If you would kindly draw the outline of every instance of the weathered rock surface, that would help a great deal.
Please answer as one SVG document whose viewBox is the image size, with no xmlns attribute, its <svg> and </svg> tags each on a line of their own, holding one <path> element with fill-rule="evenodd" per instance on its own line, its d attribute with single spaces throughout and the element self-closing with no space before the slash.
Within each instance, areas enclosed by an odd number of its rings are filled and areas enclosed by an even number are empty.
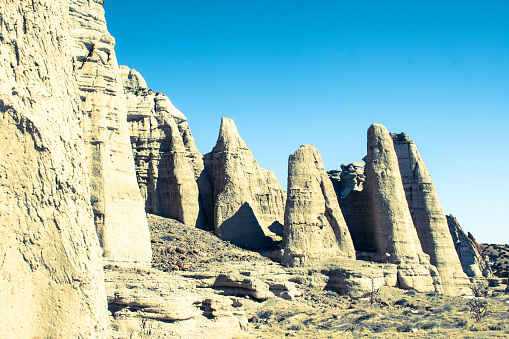
<svg viewBox="0 0 509 339">
<path fill-rule="evenodd" d="M 229 241 L 237 245 L 253 248 L 258 248 L 270 245 L 281 227 L 284 216 L 285 191 L 279 184 L 273 172 L 261 168 L 253 157 L 252 153 L 240 136 L 232 119 L 223 117 L 217 142 L 211 153 L 205 154 L 204 159 L 205 167 L 213 187 L 214 217 L 214 226 L 215 232 L 221 239 Z"/>
<path fill-rule="evenodd" d="M 368 131 L 368 152 L 366 158 L 366 178 L 368 192 L 371 204 L 376 238 L 376 247 L 381 259 L 394 263 L 404 263 L 429 264 L 429 257 L 423 253 L 409 210 L 403 186 L 397 158 L 392 139 L 384 126 L 377 124 L 372 124 Z"/>
<path fill-rule="evenodd" d="M 439 290 L 434 284 L 439 283 L 438 279 L 433 279 L 430 272 L 429 256 L 422 251 L 418 236 L 411 217 L 403 186 L 397 157 L 391 136 L 384 126 L 377 124 L 372 124 L 368 131 L 368 150 L 366 158 L 366 186 L 372 210 L 375 231 L 376 247 L 378 255 L 377 261 L 386 261 L 400 265 L 399 279 L 402 286 L 406 285 L 422 292 Z"/>
<path fill-rule="evenodd" d="M 114 50 L 114 39 L 107 30 L 102 4 L 104 0 L 69 0 L 69 23 L 71 35 L 72 53 L 78 86 L 80 93 L 85 145 L 90 182 L 91 198 L 97 232 L 106 259 L 124 261 L 150 262 L 151 257 L 150 240 L 146 217 L 136 178 L 133 157 L 130 142 L 127 115 L 126 99 L 122 85 L 122 81 Z"/>
<path fill-rule="evenodd" d="M 406 196 L 413 222 L 417 232 L 423 251 L 430 256 L 430 263 L 436 267 L 440 275 L 444 292 L 448 295 L 455 295 L 470 294 L 470 281 L 464 273 L 454 246 L 445 215 L 441 206 L 431 178 L 414 142 L 404 133 L 391 135 L 394 143 L 394 147 L 398 158 L 399 167 Z"/>
<path fill-rule="evenodd" d="M 470 277 L 476 278 L 487 277 L 491 277 L 491 268 L 484 258 L 481 250 L 473 237 L 470 233 L 465 234 L 456 218 L 452 215 L 447 215 L 446 217 L 455 248 L 462 266 L 464 272 Z"/>
<path fill-rule="evenodd" d="M 281 264 L 290 266 L 311 265 L 332 257 L 355 259 L 355 250 L 346 224 L 338 204 L 336 195 L 331 182 L 324 169 L 320 154 L 313 145 L 303 145 L 289 157 L 288 174 L 288 194 L 285 211 L 283 241 L 281 247 L 282 253 Z"/>
<path fill-rule="evenodd" d="M 0 312 L 0 338 L 92 338 L 103 337 L 106 324 L 106 298 L 100 257 L 101 253 L 94 227 L 85 161 L 85 151 L 81 121 L 79 93 L 73 73 L 72 56 L 69 47 L 69 29 L 68 24 L 69 2 L 60 0 L 36 1 L 2 1 L 0 19 L 0 137 L 2 149 L 0 153 Z"/>
<path fill-rule="evenodd" d="M 127 97 L 128 119 L 139 187 L 145 202 L 145 208 L 146 212 L 176 219 L 188 225 L 203 227 L 205 223 L 203 212 L 200 207 L 199 184 L 204 192 L 210 191 L 210 187 L 203 187 L 204 180 L 200 179 L 203 169 L 203 159 L 196 146 L 185 116 L 173 105 L 166 95 L 155 92 L 148 88 L 145 81 L 140 73 L 125 66 L 120 66 L 124 88 Z"/>
<path fill-rule="evenodd" d="M 345 164 L 341 165 L 341 170 L 332 170 L 327 172 L 335 190 L 342 213 L 350 232 L 355 249 L 359 252 L 374 252 L 376 247 L 375 240 L 375 230 L 373 226 L 373 220 L 372 209 L 369 203 L 370 200 L 365 185 L 366 178 L 364 173 L 365 169 L 364 163 L 360 162 L 356 162 L 351 164 Z"/>
</svg>

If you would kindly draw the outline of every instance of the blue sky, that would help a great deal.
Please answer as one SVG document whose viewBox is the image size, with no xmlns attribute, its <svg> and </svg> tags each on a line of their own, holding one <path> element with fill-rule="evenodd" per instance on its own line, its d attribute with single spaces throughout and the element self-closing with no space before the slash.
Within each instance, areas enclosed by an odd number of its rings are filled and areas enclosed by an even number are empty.
<svg viewBox="0 0 509 339">
<path fill-rule="evenodd" d="M 322 156 L 326 169 L 339 168 L 341 163 L 360 161 L 366 155 L 366 132 L 371 123 L 382 123 L 392 132 L 406 132 L 416 143 L 434 182 L 444 211 L 456 216 L 463 227 L 482 242 L 509 243 L 509 1 L 293 1 L 239 0 L 133 1 L 107 0 L 105 6 L 109 31 L 115 37 L 118 62 L 139 71 L 153 90 L 165 93 L 187 117 L 200 152 L 209 153 L 217 140 L 221 116 L 233 118 L 241 135 L 262 167 L 275 172 L 282 186 L 286 188 L 288 156 L 303 144 L 315 144 Z"/>
</svg>

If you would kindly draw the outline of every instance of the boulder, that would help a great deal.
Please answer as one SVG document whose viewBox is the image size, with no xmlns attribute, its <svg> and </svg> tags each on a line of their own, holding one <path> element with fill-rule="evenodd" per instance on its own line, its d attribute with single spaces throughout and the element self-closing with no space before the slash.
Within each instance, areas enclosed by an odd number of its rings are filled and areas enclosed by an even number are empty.
<svg viewBox="0 0 509 339">
<path fill-rule="evenodd" d="M 346 224 L 338 204 L 336 195 L 331 182 L 324 169 L 320 154 L 313 145 L 303 145 L 289 157 L 288 174 L 288 193 L 285 211 L 283 240 L 281 247 L 282 255 L 281 264 L 291 266 L 311 265 L 333 257 L 355 259 L 355 250 Z"/>
<path fill-rule="evenodd" d="M 118 261 L 143 262 L 148 264 L 151 259 L 150 237 L 143 202 L 137 182 L 127 120 L 126 98 L 122 85 L 121 73 L 118 66 L 114 49 L 114 39 L 107 30 L 102 0 L 87 1 L 71 0 L 69 4 L 69 17 L 68 24 L 70 28 L 72 60 L 81 101 L 83 134 L 91 194 L 91 199 L 97 233 L 106 259 Z"/>
<path fill-rule="evenodd" d="M 221 239 L 229 241 L 237 245 L 252 248 L 259 248 L 269 246 L 276 240 L 284 217 L 284 203 L 286 199 L 286 194 L 273 172 L 261 168 L 253 157 L 252 153 L 240 136 L 232 119 L 223 117 L 217 142 L 211 153 L 205 155 L 204 159 L 207 175 L 213 188 L 214 228 L 215 232 Z"/>
<path fill-rule="evenodd" d="M 470 281 L 464 273 L 454 246 L 445 215 L 441 206 L 431 178 L 414 142 L 404 133 L 399 134 L 391 134 L 398 159 L 399 167 L 406 196 L 413 222 L 417 232 L 423 251 L 430 256 L 430 263 L 436 267 L 440 275 L 443 289 L 445 294 L 454 296 L 466 294 L 470 294 Z"/>
<path fill-rule="evenodd" d="M 0 20 L 0 137 L 2 149 L 0 153 L 0 321 L 0 338 L 106 338 L 107 308 L 100 248 L 95 231 L 90 196 L 80 102 L 80 94 L 76 85 L 69 43 L 70 38 L 68 28 L 69 2 L 60 0 L 36 0 L 2 1 Z M 85 6 L 73 4 L 74 9 L 84 14 Z"/>
</svg>

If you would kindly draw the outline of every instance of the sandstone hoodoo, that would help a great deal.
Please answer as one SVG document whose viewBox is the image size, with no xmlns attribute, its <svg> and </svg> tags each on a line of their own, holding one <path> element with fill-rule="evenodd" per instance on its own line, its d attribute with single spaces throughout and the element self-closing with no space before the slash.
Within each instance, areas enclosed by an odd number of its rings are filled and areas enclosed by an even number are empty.
<svg viewBox="0 0 509 339">
<path fill-rule="evenodd" d="M 423 251 L 430 256 L 430 261 L 437 269 L 440 275 L 444 292 L 449 295 L 458 295 L 470 293 L 470 282 L 463 271 L 454 246 L 445 215 L 441 206 L 431 178 L 414 142 L 404 133 L 391 135 L 393 140 L 403 184 L 409 208 Z"/>
<path fill-rule="evenodd" d="M 303 145 L 289 157 L 288 168 L 288 194 L 286 203 L 284 223 L 284 232 L 282 244 L 282 264 L 290 266 L 312 265 L 334 257 L 339 257 L 347 259 L 355 259 L 355 250 L 346 224 L 338 204 L 336 195 L 331 182 L 324 169 L 321 157 L 317 149 L 312 145 Z"/>
<path fill-rule="evenodd" d="M 251 151 L 240 136 L 232 119 L 223 117 L 217 142 L 211 153 L 204 155 L 205 167 L 213 187 L 214 225 L 215 232 L 221 239 L 230 241 L 235 244 L 252 248 L 260 248 L 270 245 L 273 239 L 278 239 L 277 233 L 281 232 L 284 215 L 284 205 L 286 198 L 286 193 L 279 183 L 273 172 L 261 168 L 255 160 Z"/>
<path fill-rule="evenodd" d="M 470 233 L 465 234 L 458 221 L 453 215 L 447 215 L 446 217 L 448 225 L 453 241 L 456 250 L 464 272 L 470 277 L 477 278 L 485 277 L 487 278 L 492 276 L 491 269 L 488 263 L 483 256 L 478 244 Z"/>
<path fill-rule="evenodd" d="M 90 198 L 88 175 L 85 169 L 85 151 L 80 102 L 80 93 L 76 85 L 70 48 L 68 24 L 69 2 L 60 0 L 38 1 L 2 1 L 0 20 L 1 31 L 0 48 L 0 175 L 0 338 L 95 338 L 103 336 L 107 323 L 107 308 L 100 249 L 95 230 Z M 79 13 L 86 9 L 72 5 Z"/>
<path fill-rule="evenodd" d="M 130 127 L 131 140 L 139 186 L 144 200 L 146 212 L 175 219 L 187 225 L 193 226 L 203 222 L 202 218 L 198 220 L 200 213 L 199 193 L 197 181 L 203 169 L 202 156 L 198 151 L 188 125 L 186 117 L 172 104 L 166 95 L 160 93 L 156 93 L 148 88 L 144 79 L 138 72 L 125 66 L 120 66 L 125 91 L 127 99 L 127 117 Z"/>
<path fill-rule="evenodd" d="M 80 107 L 83 113 L 83 122 L 85 147 L 90 184 L 91 198 L 97 232 L 105 257 L 110 260 L 125 261 L 150 262 L 151 256 L 149 231 L 143 204 L 136 178 L 127 120 L 127 112 L 126 99 L 122 85 L 121 74 L 117 62 L 114 49 L 114 39 L 107 30 L 102 1 L 91 1 L 87 2 L 72 0 L 69 4 L 69 23 L 72 40 L 71 50 L 81 101 Z"/>
<path fill-rule="evenodd" d="M 430 272 L 429 256 L 423 252 L 409 209 L 404 190 L 396 154 L 391 136 L 384 126 L 374 123 L 368 130 L 368 145 L 366 159 L 366 186 L 373 217 L 373 224 L 375 231 L 375 242 L 373 246 L 377 252 L 379 261 L 385 261 L 401 265 L 398 273 L 400 281 L 400 285 L 422 291 L 431 291 L 435 290 Z"/>
</svg>

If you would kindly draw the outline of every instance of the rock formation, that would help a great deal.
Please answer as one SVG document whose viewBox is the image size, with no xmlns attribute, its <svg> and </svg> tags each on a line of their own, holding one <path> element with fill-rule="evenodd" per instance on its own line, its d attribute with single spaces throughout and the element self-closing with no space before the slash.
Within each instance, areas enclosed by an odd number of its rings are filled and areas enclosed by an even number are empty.
<svg viewBox="0 0 509 339">
<path fill-rule="evenodd" d="M 355 248 L 359 252 L 366 252 L 363 254 L 368 254 L 374 252 L 376 247 L 372 211 L 369 204 L 369 200 L 365 186 L 366 177 L 364 173 L 365 169 L 364 163 L 360 162 L 356 162 L 351 164 L 341 164 L 341 170 L 332 170 L 327 172 L 332 182 L 337 195 L 339 204 L 352 238 Z"/>
<path fill-rule="evenodd" d="M 284 223 L 284 232 L 282 246 L 282 256 L 281 261 L 283 265 L 294 266 L 317 264 L 325 259 L 336 257 L 355 259 L 355 252 L 349 232 L 338 204 L 336 196 L 330 180 L 325 172 L 320 154 L 313 145 L 303 145 L 289 157 L 288 174 L 288 195 L 286 203 Z"/>
<path fill-rule="evenodd" d="M 69 48 L 68 1 L 56 0 L 37 0 L 2 1 L 0 19 L 0 137 L 2 148 L 0 152 L 0 301 L 0 338 L 102 338 L 106 327 L 106 302 L 99 243 L 95 232 L 85 160 L 85 151 L 79 93 L 73 72 L 72 55 Z"/>
<path fill-rule="evenodd" d="M 413 222 L 417 232 L 423 251 L 430 256 L 430 262 L 437 268 L 441 278 L 444 291 L 447 295 L 470 294 L 470 282 L 464 273 L 454 246 L 445 215 L 439 201 L 433 183 L 415 144 L 405 133 L 391 135 L 394 143 L 394 147 L 398 158 L 399 167 L 406 196 Z"/>
<path fill-rule="evenodd" d="M 271 244 L 271 238 L 277 238 L 274 233 L 280 229 L 284 216 L 284 205 L 286 198 L 285 192 L 278 182 L 273 172 L 261 168 L 253 157 L 252 153 L 240 136 L 232 119 L 223 117 L 217 142 L 211 153 L 206 154 L 204 158 L 205 168 L 213 186 L 214 220 L 214 228 L 216 233 L 220 238 L 241 246 L 260 248 Z"/>
<path fill-rule="evenodd" d="M 452 215 L 447 215 L 446 217 L 448 225 L 453 241 L 453 242 L 464 272 L 471 278 L 491 277 L 491 269 L 488 262 L 484 258 L 478 244 L 470 233 L 465 234 L 456 218 Z"/>
<path fill-rule="evenodd" d="M 368 131 L 368 144 L 366 160 L 366 183 L 372 211 L 375 232 L 376 248 L 378 255 L 378 260 L 400 264 L 398 273 L 400 286 L 414 288 L 419 291 L 434 291 L 433 282 L 429 268 L 429 256 L 423 252 L 419 240 L 407 203 L 396 154 L 391 136 L 384 126 L 377 124 L 372 124 Z"/>
<path fill-rule="evenodd" d="M 150 262 L 151 257 L 150 240 L 146 217 L 136 179 L 127 121 L 126 97 L 123 90 L 121 76 L 116 59 L 114 48 L 114 39 L 108 32 L 104 17 L 103 0 L 86 1 L 82 0 L 69 0 L 69 23 L 72 40 L 72 55 L 81 101 L 82 121 L 89 174 L 91 197 L 97 232 L 106 259 L 124 261 Z"/>
<path fill-rule="evenodd" d="M 127 97 L 128 121 L 130 125 L 131 140 L 139 186 L 144 199 L 146 212 L 176 219 L 183 223 L 193 226 L 203 226 L 204 221 L 203 212 L 200 216 L 199 183 L 204 182 L 200 179 L 203 169 L 203 163 L 202 156 L 197 149 L 185 116 L 173 105 L 166 95 L 152 91 L 146 86 L 146 82 L 138 72 L 125 66 L 120 66 L 124 88 Z"/>
</svg>

